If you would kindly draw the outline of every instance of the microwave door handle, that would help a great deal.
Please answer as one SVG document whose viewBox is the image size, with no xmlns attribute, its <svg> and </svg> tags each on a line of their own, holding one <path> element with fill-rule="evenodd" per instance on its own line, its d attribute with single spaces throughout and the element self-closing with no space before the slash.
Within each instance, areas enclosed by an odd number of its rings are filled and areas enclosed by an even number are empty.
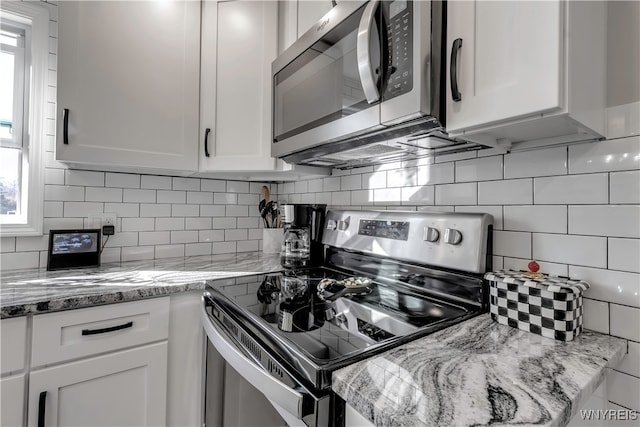
<svg viewBox="0 0 640 427">
<path fill-rule="evenodd" d="M 371 30 L 375 17 L 375 13 L 380 2 L 379 0 L 371 0 L 365 9 L 358 28 L 356 49 L 357 55 L 358 69 L 364 92 L 367 102 L 371 104 L 379 100 L 380 96 L 377 86 L 373 68 L 372 66 L 370 50 Z"/>
<path fill-rule="evenodd" d="M 216 349 L 225 360 L 231 366 L 252 385 L 266 396 L 270 400 L 274 402 L 288 412 L 302 420 L 303 412 L 303 402 L 304 398 L 303 394 L 287 386 L 256 365 L 231 343 L 225 337 L 212 322 L 206 309 L 207 305 L 207 297 L 203 295 L 201 309 L 201 321 L 208 338 Z"/>
</svg>

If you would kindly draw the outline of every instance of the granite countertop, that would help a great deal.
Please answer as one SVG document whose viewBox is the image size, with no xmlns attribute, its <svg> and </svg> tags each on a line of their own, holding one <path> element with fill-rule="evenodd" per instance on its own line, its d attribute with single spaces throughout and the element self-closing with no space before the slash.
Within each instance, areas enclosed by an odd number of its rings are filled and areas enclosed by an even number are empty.
<svg viewBox="0 0 640 427">
<path fill-rule="evenodd" d="M 278 254 L 255 253 L 250 253 L 204 256 L 106 264 L 98 268 L 70 270 L 47 271 L 43 269 L 21 270 L 2 272 L 0 278 L 0 318 L 4 318 L 98 305 L 166 295 L 176 292 L 204 289 L 206 279 L 230 277 L 281 270 Z"/>
<path fill-rule="evenodd" d="M 586 330 L 571 342 L 556 341 L 493 322 L 488 313 L 459 324 L 334 372 L 332 384 L 333 390 L 362 415 L 378 426 L 464 426 L 494 424 L 503 425 L 565 425 L 604 379 L 605 367 L 616 365 L 628 351 L 626 341 Z"/>
</svg>

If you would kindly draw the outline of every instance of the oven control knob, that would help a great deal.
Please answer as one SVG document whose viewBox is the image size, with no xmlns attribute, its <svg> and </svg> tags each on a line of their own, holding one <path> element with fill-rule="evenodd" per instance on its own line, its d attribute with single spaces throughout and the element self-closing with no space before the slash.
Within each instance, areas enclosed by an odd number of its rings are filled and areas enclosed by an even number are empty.
<svg viewBox="0 0 640 427">
<path fill-rule="evenodd" d="M 348 217 L 344 220 L 342 220 L 338 221 L 338 225 L 337 226 L 339 231 L 345 231 L 349 228 L 350 218 L 351 217 Z"/>
<path fill-rule="evenodd" d="M 435 242 L 439 240 L 440 234 L 438 230 L 438 229 L 431 227 L 425 227 L 424 229 L 424 233 L 423 240 L 425 240 L 429 242 Z"/>
<path fill-rule="evenodd" d="M 337 227 L 337 223 L 335 220 L 329 219 L 327 222 L 327 229 L 330 230 L 335 230 Z"/>
<path fill-rule="evenodd" d="M 462 234 L 459 230 L 451 228 L 446 228 L 444 232 L 444 234 L 443 238 L 446 243 L 454 245 L 459 245 L 462 240 Z"/>
</svg>

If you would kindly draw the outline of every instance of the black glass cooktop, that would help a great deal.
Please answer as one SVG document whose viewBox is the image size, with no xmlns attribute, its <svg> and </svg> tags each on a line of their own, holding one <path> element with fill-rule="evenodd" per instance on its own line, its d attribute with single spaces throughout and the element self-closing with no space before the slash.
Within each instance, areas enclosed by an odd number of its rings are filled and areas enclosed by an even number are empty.
<svg viewBox="0 0 640 427">
<path fill-rule="evenodd" d="M 233 304 L 240 316 L 251 313 L 247 319 L 240 319 L 243 323 L 247 320 L 267 326 L 277 336 L 294 347 L 318 365 L 341 359 L 368 347 L 413 334 L 426 327 L 465 316 L 470 312 L 465 307 L 416 293 L 374 280 L 368 286 L 367 291 L 359 295 L 345 296 L 329 302 L 332 293 L 324 294 L 325 300 L 318 295 L 318 285 L 322 279 L 330 278 L 340 281 L 353 276 L 331 269 L 320 268 L 294 272 L 258 275 L 211 281 L 208 286 Z"/>
</svg>

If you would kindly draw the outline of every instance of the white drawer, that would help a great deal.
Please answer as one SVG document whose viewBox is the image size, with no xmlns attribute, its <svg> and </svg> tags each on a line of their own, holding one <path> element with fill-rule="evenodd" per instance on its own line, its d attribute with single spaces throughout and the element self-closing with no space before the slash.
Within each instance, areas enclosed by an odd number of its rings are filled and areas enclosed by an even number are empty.
<svg viewBox="0 0 640 427">
<path fill-rule="evenodd" d="M 0 322 L 0 373 L 4 374 L 8 372 L 14 372 L 24 369 L 25 363 L 26 339 L 27 333 L 26 320 L 26 316 L 3 319 Z"/>
<path fill-rule="evenodd" d="M 164 339 L 168 338 L 169 304 L 169 297 L 159 298 L 116 304 L 34 316 L 33 325 L 32 368 L 40 366 L 93 355 Z"/>
</svg>

